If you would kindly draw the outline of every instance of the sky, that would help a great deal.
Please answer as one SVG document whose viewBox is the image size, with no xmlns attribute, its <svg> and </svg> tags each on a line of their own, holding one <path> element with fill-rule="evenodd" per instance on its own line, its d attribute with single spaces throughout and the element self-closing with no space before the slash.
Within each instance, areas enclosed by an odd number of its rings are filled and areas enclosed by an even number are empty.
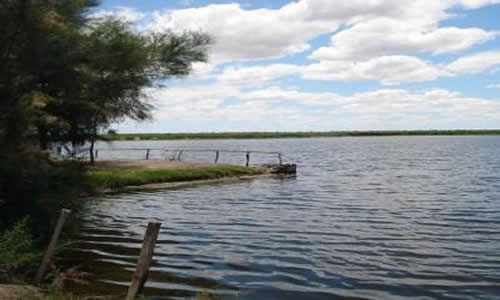
<svg viewBox="0 0 500 300">
<path fill-rule="evenodd" d="M 209 50 L 209 62 L 193 64 L 193 73 L 185 78 L 167 80 L 160 86 L 147 91 L 155 108 L 152 121 L 137 123 L 130 120 L 115 126 L 120 133 L 151 132 L 291 131 L 450 129 L 500 129 L 500 0 L 267 0 L 217 1 L 197 0 L 102 0 L 101 6 L 90 13 L 95 16 L 114 16 L 130 22 L 136 30 L 147 32 L 201 30 L 211 35 L 215 41 Z"/>
</svg>

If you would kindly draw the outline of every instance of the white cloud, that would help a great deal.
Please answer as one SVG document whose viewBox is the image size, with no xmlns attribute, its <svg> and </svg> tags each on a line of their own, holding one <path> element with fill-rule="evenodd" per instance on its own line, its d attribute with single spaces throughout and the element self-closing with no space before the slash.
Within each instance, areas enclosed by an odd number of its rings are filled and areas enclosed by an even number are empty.
<svg viewBox="0 0 500 300">
<path fill-rule="evenodd" d="M 466 97 L 456 92 L 442 89 L 435 89 L 413 92 L 402 89 L 384 89 L 368 92 L 362 92 L 347 96 L 326 92 L 320 93 L 306 92 L 294 89 L 284 89 L 276 86 L 248 91 L 233 86 L 211 85 L 190 87 L 159 89 L 153 97 L 159 105 L 155 116 L 157 121 L 165 120 L 192 121 L 200 122 L 217 120 L 254 122 L 259 123 L 272 121 L 274 125 L 279 124 L 294 126 L 298 124 L 304 128 L 316 130 L 339 129 L 400 129 L 423 128 L 452 128 L 456 124 L 480 123 L 493 128 L 500 120 L 500 101 L 487 100 L 473 97 Z M 293 119 L 293 124 L 289 123 Z"/>
<path fill-rule="evenodd" d="M 500 51 L 488 51 L 486 52 L 482 52 L 475 54 L 463 57 L 458 59 L 447 66 L 447 70 L 454 73 L 458 75 L 462 74 L 471 73 L 477 73 L 485 71 L 490 69 L 496 66 L 500 66 Z"/>
<path fill-rule="evenodd" d="M 494 38 L 497 34 L 477 28 L 457 28 L 453 27 L 439 28 L 439 21 L 450 17 L 448 10 L 457 5 L 470 9 L 500 2 L 500 0 L 357 0 L 332 2 L 331 0 L 298 0 L 277 9 L 245 9 L 237 3 L 227 4 L 215 4 L 197 8 L 189 8 L 170 11 L 155 11 L 147 18 L 148 22 L 140 27 L 144 30 L 162 31 L 167 29 L 174 30 L 202 30 L 212 35 L 217 40 L 211 51 L 214 62 L 259 59 L 281 57 L 302 52 L 310 49 L 310 41 L 320 35 L 334 32 L 342 23 L 353 26 L 332 36 L 332 46 L 318 49 L 313 53 L 313 57 L 320 60 L 355 60 L 372 58 L 377 56 L 404 55 L 421 52 L 430 52 L 435 54 L 459 51 Z M 92 17 L 115 16 L 133 23 L 145 19 L 145 14 L 127 7 L 119 7 L 114 10 L 100 10 L 94 13 Z"/>
<path fill-rule="evenodd" d="M 192 64 L 192 70 L 191 75 L 190 73 L 191 78 L 206 78 L 213 73 L 216 68 L 216 65 L 211 63 L 196 62 Z"/>
<path fill-rule="evenodd" d="M 287 18 L 278 13 L 278 10 L 264 9 L 244 10 L 237 4 L 221 4 L 219 5 L 210 5 L 203 7 L 178 10 L 170 12 L 155 12 L 149 28 L 154 31 L 161 31 L 169 29 L 180 30 L 202 30 L 212 35 L 216 42 L 212 48 L 212 56 L 215 61 L 221 61 L 245 59 L 258 59 L 283 56 L 301 52 L 309 48 L 308 41 L 320 34 L 330 32 L 336 29 L 337 20 L 319 21 L 306 21 L 302 19 L 293 19 Z"/>
<path fill-rule="evenodd" d="M 312 58 L 319 60 L 351 60 L 356 61 L 381 56 L 417 53 L 422 53 L 426 52 L 436 54 L 459 51 L 494 38 L 496 33 L 477 28 L 459 28 L 453 27 L 437 28 L 433 26 L 424 26 L 406 21 L 386 18 L 378 18 L 373 20 L 360 23 L 334 35 L 331 40 L 332 46 L 320 48 L 312 53 Z"/>
<path fill-rule="evenodd" d="M 219 82 L 230 84 L 245 85 L 253 85 L 260 84 L 274 80 L 281 77 L 300 73 L 303 68 L 301 66 L 290 64 L 271 64 L 273 65 L 268 65 L 248 67 L 234 67 L 234 66 L 226 68 L 218 77 Z"/>
<path fill-rule="evenodd" d="M 487 86 L 487 88 L 496 89 L 500 89 L 500 84 L 491 84 Z"/>
<path fill-rule="evenodd" d="M 304 72 L 304 78 L 308 79 L 352 81 L 353 80 L 370 80 L 379 81 L 383 84 L 388 85 L 392 85 L 404 82 L 414 82 L 434 80 L 441 76 L 447 75 L 447 73 L 439 68 L 439 67 L 415 57 L 403 56 L 382 56 L 358 63 L 349 61 L 326 61 L 311 65 L 306 68 Z"/>
</svg>

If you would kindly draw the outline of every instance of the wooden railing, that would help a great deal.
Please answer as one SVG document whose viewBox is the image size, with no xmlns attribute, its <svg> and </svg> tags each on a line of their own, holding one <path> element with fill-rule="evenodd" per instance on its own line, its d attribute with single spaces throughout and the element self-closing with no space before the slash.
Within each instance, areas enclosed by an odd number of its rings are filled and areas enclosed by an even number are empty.
<svg viewBox="0 0 500 300">
<path fill-rule="evenodd" d="M 218 162 L 220 157 L 220 153 L 240 153 L 245 154 L 246 161 L 245 165 L 248 167 L 250 164 L 250 153 L 276 155 L 278 159 L 279 164 L 282 165 L 283 163 L 283 157 L 281 152 L 265 151 L 260 151 L 250 150 L 246 151 L 238 150 L 224 150 L 202 149 L 166 149 L 144 148 L 116 148 L 112 149 L 95 149 L 95 158 L 97 159 L 99 155 L 99 151 L 145 151 L 145 159 L 149 160 L 151 151 L 160 151 L 165 153 L 170 152 L 174 152 L 174 155 L 169 160 L 181 160 L 182 153 L 197 152 L 214 152 L 215 155 L 214 162 L 216 165 Z"/>
</svg>

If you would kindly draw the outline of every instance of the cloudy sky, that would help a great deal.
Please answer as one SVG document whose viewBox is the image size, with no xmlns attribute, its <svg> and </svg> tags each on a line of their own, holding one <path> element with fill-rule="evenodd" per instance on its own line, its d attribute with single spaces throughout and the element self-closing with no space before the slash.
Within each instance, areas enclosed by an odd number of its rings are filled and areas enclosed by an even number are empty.
<svg viewBox="0 0 500 300">
<path fill-rule="evenodd" d="M 185 79 L 166 81 L 166 87 L 151 91 L 155 106 L 154 121 L 143 123 L 126 122 L 118 127 L 120 132 L 170 132 L 348 130 L 500 128 L 500 0 L 232 0 L 103 0 L 95 15 L 114 15 L 134 23 L 137 30 L 202 30 L 212 35 L 216 41 L 210 51 L 210 61 L 206 64 L 195 64 L 193 75 Z"/>
</svg>

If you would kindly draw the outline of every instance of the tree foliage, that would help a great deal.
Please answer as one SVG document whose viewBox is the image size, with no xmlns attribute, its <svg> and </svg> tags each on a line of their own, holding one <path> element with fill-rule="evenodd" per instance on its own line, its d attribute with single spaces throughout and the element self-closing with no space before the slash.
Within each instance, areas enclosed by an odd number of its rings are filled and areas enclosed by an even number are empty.
<svg viewBox="0 0 500 300">
<path fill-rule="evenodd" d="M 71 186 L 67 180 L 79 177 L 70 175 L 71 170 L 54 166 L 41 151 L 54 142 L 81 144 L 96 141 L 101 130 L 127 118 L 142 120 L 150 118 L 152 107 L 144 90 L 172 77 L 181 77 L 189 74 L 193 62 L 206 60 L 207 48 L 211 41 L 208 36 L 200 32 L 175 33 L 171 31 L 159 33 L 140 33 L 129 24 L 113 18 L 97 19 L 89 18 L 89 12 L 99 4 L 94 0 L 1 0 L 0 5 L 0 150 L 0 230 L 3 222 L 13 221 L 16 215 L 23 216 L 32 213 L 35 208 L 40 215 L 49 214 L 54 208 L 69 204 L 60 199 L 66 185 Z M 40 220 L 32 217 L 33 222 L 39 226 Z M 53 204 L 44 206 L 50 198 Z"/>
<path fill-rule="evenodd" d="M 86 19 L 88 11 L 98 3 L 90 0 L 67 1 L 63 0 L 8 0 L 0 3 L 0 58 L 2 68 L 0 72 L 0 91 L 2 99 L 0 120 L 3 129 L 0 133 L 4 143 L 19 145 L 23 143 L 19 138 L 36 137 L 41 147 L 46 148 L 49 142 L 56 141 L 79 143 L 94 139 L 98 129 L 127 118 L 142 120 L 149 118 L 152 107 L 148 102 L 144 90 L 162 80 L 189 74 L 192 62 L 205 61 L 207 47 L 210 43 L 210 37 L 200 32 L 175 33 L 170 31 L 161 33 L 139 33 L 128 24 L 114 18 L 100 19 Z"/>
</svg>

